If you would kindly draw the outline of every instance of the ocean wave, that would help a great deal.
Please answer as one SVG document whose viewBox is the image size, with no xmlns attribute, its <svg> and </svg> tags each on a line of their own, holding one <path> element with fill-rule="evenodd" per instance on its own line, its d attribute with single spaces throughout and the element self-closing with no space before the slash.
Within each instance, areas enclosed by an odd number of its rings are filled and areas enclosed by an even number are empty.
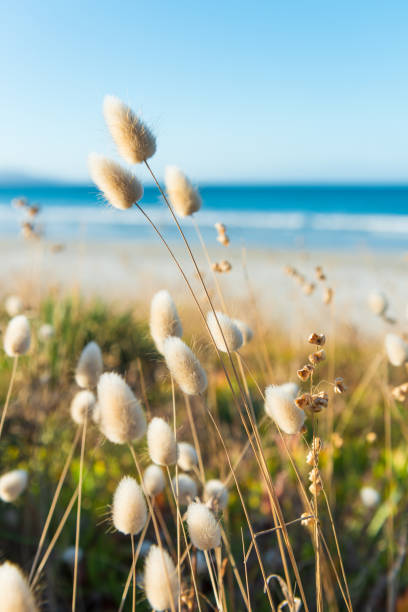
<svg viewBox="0 0 408 612">
<path fill-rule="evenodd" d="M 408 234 L 408 215 L 378 214 L 357 214 L 281 212 L 214 210 L 201 210 L 197 217 L 201 228 L 212 228 L 216 222 L 223 222 L 229 229 L 252 230 L 285 230 L 291 232 L 353 232 L 372 234 Z M 146 220 L 136 208 L 125 213 L 105 206 L 96 207 L 86 206 L 50 206 L 42 209 L 39 219 L 42 225 L 50 229 L 54 227 L 91 226 L 95 229 L 103 225 L 105 233 L 107 227 L 130 226 L 146 226 Z M 24 216 L 21 212 L 8 206 L 0 205 L 0 233 L 17 226 Z M 173 226 L 174 223 L 168 210 L 163 207 L 151 206 L 144 209 L 155 223 L 162 227 Z M 184 225 L 189 225 L 191 220 L 183 220 Z"/>
</svg>

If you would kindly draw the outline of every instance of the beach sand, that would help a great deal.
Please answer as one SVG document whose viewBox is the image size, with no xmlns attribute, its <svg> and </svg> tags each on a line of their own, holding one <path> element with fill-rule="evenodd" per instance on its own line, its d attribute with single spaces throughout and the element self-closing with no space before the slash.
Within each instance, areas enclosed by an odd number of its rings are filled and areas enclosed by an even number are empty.
<svg viewBox="0 0 408 612">
<path fill-rule="evenodd" d="M 329 311 L 338 321 L 368 332 L 378 326 L 378 319 L 368 310 L 367 297 L 372 290 L 381 290 L 389 297 L 391 313 L 398 321 L 398 327 L 403 329 L 406 321 L 407 292 L 406 285 L 408 262 L 404 253 L 358 252 L 311 252 L 249 249 L 245 253 L 250 284 L 265 320 L 293 328 L 314 322 L 328 323 Z M 109 301 L 125 305 L 134 304 L 144 309 L 155 291 L 166 287 L 173 294 L 177 302 L 187 306 L 194 303 L 179 272 L 162 244 L 142 241 L 118 243 L 106 242 L 67 243 L 61 252 L 53 253 L 50 244 L 43 242 L 33 243 L 7 239 L 0 242 L 0 295 L 4 296 L 17 293 L 28 299 L 43 296 L 51 289 L 58 289 L 62 292 L 75 290 L 87 296 L 98 296 Z M 228 260 L 232 266 L 231 272 L 217 275 L 231 314 L 251 320 L 254 314 L 243 266 L 243 249 L 232 246 L 226 248 L 216 244 L 209 247 L 212 261 Z M 175 248 L 175 253 L 204 305 L 204 295 L 183 245 L 179 244 Z M 327 277 L 326 284 L 334 290 L 334 308 L 322 304 L 323 285 L 315 280 L 314 268 L 318 265 L 322 266 Z M 317 289 L 308 297 L 297 282 L 285 273 L 284 268 L 289 265 L 296 268 L 307 280 L 315 283 Z M 199 244 L 194 244 L 193 249 L 202 272 L 219 306 L 212 275 Z"/>
</svg>

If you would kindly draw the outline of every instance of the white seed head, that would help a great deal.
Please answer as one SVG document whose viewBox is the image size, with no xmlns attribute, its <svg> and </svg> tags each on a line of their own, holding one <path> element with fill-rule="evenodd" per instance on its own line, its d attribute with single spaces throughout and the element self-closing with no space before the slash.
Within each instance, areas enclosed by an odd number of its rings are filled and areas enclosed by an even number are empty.
<svg viewBox="0 0 408 612">
<path fill-rule="evenodd" d="M 114 207 L 121 210 L 125 210 L 130 208 L 143 197 L 143 186 L 133 173 L 124 168 L 116 162 L 96 153 L 91 153 L 88 158 L 88 162 L 91 179 L 102 193 L 107 201 Z"/>
<path fill-rule="evenodd" d="M 282 431 L 288 434 L 295 434 L 300 432 L 303 426 L 305 419 L 305 412 L 296 406 L 294 402 L 293 393 L 292 389 L 285 388 L 285 385 L 269 385 L 265 390 L 265 412 L 272 418 Z"/>
<path fill-rule="evenodd" d="M 223 352 L 236 351 L 242 346 L 243 340 L 241 332 L 233 320 L 226 315 L 220 312 L 216 312 L 218 323 L 213 312 L 209 312 L 207 316 L 207 323 L 218 349 Z"/>
<path fill-rule="evenodd" d="M 215 509 L 223 510 L 227 505 L 229 496 L 228 491 L 226 487 L 220 480 L 216 479 L 211 479 L 205 483 L 203 495 L 205 502 Z"/>
<path fill-rule="evenodd" d="M 146 469 L 143 476 L 143 481 L 145 490 L 147 494 L 153 497 L 160 494 L 164 490 L 165 486 L 165 478 L 162 469 L 158 466 L 154 464 L 150 464 Z"/>
<path fill-rule="evenodd" d="M 194 500 L 197 495 L 198 491 L 197 484 L 191 477 L 186 474 L 179 474 L 177 479 L 174 477 L 172 480 L 172 484 L 174 492 L 177 498 L 177 486 L 178 488 L 178 496 L 179 504 L 183 505 L 187 505 Z"/>
<path fill-rule="evenodd" d="M 406 341 L 402 338 L 396 334 L 392 333 L 388 333 L 385 338 L 385 347 L 388 358 L 390 363 L 395 366 L 400 366 L 408 360 L 408 345 Z"/>
<path fill-rule="evenodd" d="M 177 462 L 178 452 L 177 443 L 173 431 L 164 419 L 155 416 L 150 422 L 147 431 L 147 438 L 149 454 L 153 462 L 158 465 L 165 466 L 173 465 Z"/>
<path fill-rule="evenodd" d="M 282 392 L 284 392 L 289 397 L 295 400 L 299 390 L 299 387 L 297 383 L 293 382 L 287 382 L 289 383 L 284 383 L 280 385 L 279 386 Z"/>
<path fill-rule="evenodd" d="M 75 374 L 75 380 L 79 387 L 83 388 L 92 389 L 96 387 L 103 370 L 102 354 L 99 345 L 92 341 L 85 346 L 79 358 Z"/>
<path fill-rule="evenodd" d="M 89 418 L 92 414 L 95 406 L 96 400 L 94 393 L 88 390 L 83 390 L 76 393 L 71 403 L 70 409 L 71 417 L 76 424 L 81 425 L 85 422 L 85 418 Z"/>
<path fill-rule="evenodd" d="M 164 341 L 169 337 L 182 337 L 182 327 L 177 310 L 174 302 L 168 291 L 162 290 L 155 294 L 151 302 L 150 315 L 150 330 L 152 337 L 159 352 L 163 353 L 163 349 Z"/>
<path fill-rule="evenodd" d="M 146 502 L 141 488 L 138 484 L 135 479 L 129 476 L 125 476 L 120 481 L 114 493 L 112 511 L 112 519 L 114 527 L 123 534 L 128 535 L 135 535 L 141 531 L 145 525 L 147 518 L 147 511 Z"/>
<path fill-rule="evenodd" d="M 362 502 L 365 507 L 370 508 L 377 506 L 380 500 L 380 496 L 377 490 L 371 487 L 363 487 L 360 491 L 360 497 Z"/>
<path fill-rule="evenodd" d="M 17 469 L 3 474 L 0 478 L 0 499 L 6 502 L 14 502 L 26 488 L 28 481 L 28 475 L 26 471 L 21 469 Z"/>
<path fill-rule="evenodd" d="M 238 328 L 241 333 L 242 337 L 242 346 L 246 345 L 247 344 L 252 340 L 253 336 L 253 332 L 251 328 L 244 322 L 238 319 L 233 319 L 233 322 Z"/>
<path fill-rule="evenodd" d="M 11 318 L 19 314 L 23 311 L 23 303 L 20 297 L 15 295 L 11 295 L 6 298 L 4 303 L 5 309 L 7 313 Z"/>
<path fill-rule="evenodd" d="M 387 309 L 388 305 L 388 301 L 386 297 L 382 292 L 377 291 L 371 293 L 368 298 L 368 303 L 369 307 L 373 313 L 379 316 L 383 315 Z"/>
<path fill-rule="evenodd" d="M 165 185 L 169 200 L 177 214 L 182 217 L 190 216 L 200 209 L 202 202 L 198 191 L 192 184 L 185 174 L 179 169 L 173 166 L 167 166 L 165 172 Z"/>
<path fill-rule="evenodd" d="M 50 339 L 55 335 L 55 331 L 54 327 L 50 324 L 43 324 L 39 329 L 38 334 L 40 338 L 44 341 L 46 341 Z"/>
<path fill-rule="evenodd" d="M 7 561 L 0 565 L 0 612 L 38 612 L 38 608 L 35 601 L 35 598 L 29 586 L 28 581 L 19 567 Z"/>
<path fill-rule="evenodd" d="M 153 544 L 150 548 L 146 558 L 144 570 L 144 586 L 147 598 L 152 609 L 160 612 L 169 609 L 173 609 L 177 607 L 177 601 L 179 594 L 179 586 L 176 568 L 168 552 Z"/>
<path fill-rule="evenodd" d="M 167 366 L 171 374 L 184 393 L 188 395 L 198 395 L 204 392 L 207 387 L 207 377 L 198 359 L 191 350 L 180 338 L 174 337 L 169 337 L 164 341 L 163 352 Z"/>
<path fill-rule="evenodd" d="M 178 442 L 178 466 L 183 470 L 187 472 L 193 470 L 198 463 L 198 459 L 197 454 L 195 448 L 191 444 L 184 442 Z"/>
<path fill-rule="evenodd" d="M 140 438 L 146 433 L 146 418 L 139 401 L 135 396 L 130 388 L 120 375 L 113 373 L 105 373 L 99 378 L 98 389 L 99 419 L 99 426 L 101 431 L 111 442 L 120 444 L 127 443 Z"/>
<path fill-rule="evenodd" d="M 220 546 L 221 534 L 220 527 L 211 510 L 204 504 L 200 502 L 193 502 L 188 506 L 187 513 L 187 523 L 191 541 L 196 548 L 203 550 L 209 550 Z"/>
<path fill-rule="evenodd" d="M 154 136 L 150 130 L 136 115 L 131 109 L 115 96 L 108 95 L 104 97 L 103 110 L 104 116 L 108 128 L 121 156 L 130 164 L 140 163 L 153 156 L 156 150 L 156 141 Z"/>
<path fill-rule="evenodd" d="M 29 350 L 31 339 L 30 326 L 27 317 L 23 315 L 17 315 L 10 320 L 6 329 L 4 336 L 4 349 L 8 356 L 13 357 L 24 355 Z"/>
</svg>

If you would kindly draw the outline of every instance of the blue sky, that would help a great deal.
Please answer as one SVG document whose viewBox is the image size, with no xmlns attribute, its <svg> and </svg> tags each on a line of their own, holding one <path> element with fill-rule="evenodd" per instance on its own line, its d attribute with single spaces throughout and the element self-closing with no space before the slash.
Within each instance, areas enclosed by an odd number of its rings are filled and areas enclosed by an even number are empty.
<svg viewBox="0 0 408 612">
<path fill-rule="evenodd" d="M 231 1 L 104 1 L 2 0 L 0 14 L 1 95 L 0 100 L 0 169 L 71 180 L 87 180 L 86 156 L 90 150 L 116 156 L 102 120 L 101 107 L 104 93 L 116 94 L 141 113 L 157 134 L 158 152 L 152 163 L 160 175 L 166 163 L 179 165 L 197 181 L 218 182 L 332 182 L 408 181 L 408 39 L 406 32 L 408 5 L 406 1 L 267 0 L 255 2 Z"/>
</svg>

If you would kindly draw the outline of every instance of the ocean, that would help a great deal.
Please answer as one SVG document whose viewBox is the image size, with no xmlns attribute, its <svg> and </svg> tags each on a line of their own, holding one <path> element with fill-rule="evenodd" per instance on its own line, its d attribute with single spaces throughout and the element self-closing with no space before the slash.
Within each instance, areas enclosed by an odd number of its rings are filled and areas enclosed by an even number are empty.
<svg viewBox="0 0 408 612">
<path fill-rule="evenodd" d="M 408 186 L 254 186 L 225 185 L 219 186 L 203 186 L 200 191 L 204 203 L 196 218 L 207 240 L 215 240 L 214 223 L 219 222 L 226 224 L 231 241 L 236 245 L 259 247 L 318 250 L 323 249 L 361 249 L 408 250 Z M 116 211 L 103 202 L 95 189 L 89 185 L 25 185 L 0 187 L 0 237 L 18 236 L 25 213 L 11 205 L 12 198 L 25 196 L 31 204 L 37 204 L 42 209 L 36 221 L 44 236 L 51 241 L 81 240 L 110 241 L 150 241 L 154 234 L 138 210 Z M 177 236 L 173 223 L 155 188 L 146 186 L 142 205 L 169 240 Z M 189 237 L 195 239 L 190 220 L 186 219 L 183 224 Z"/>
</svg>

